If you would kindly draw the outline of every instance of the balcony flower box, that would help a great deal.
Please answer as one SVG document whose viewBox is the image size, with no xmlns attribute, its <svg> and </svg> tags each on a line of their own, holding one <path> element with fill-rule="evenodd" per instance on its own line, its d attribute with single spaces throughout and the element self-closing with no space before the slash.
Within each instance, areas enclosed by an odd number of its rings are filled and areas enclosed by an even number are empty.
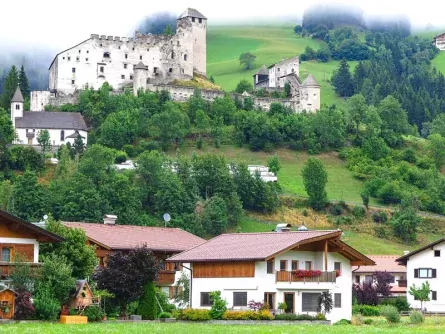
<svg viewBox="0 0 445 334">
<path fill-rule="evenodd" d="M 321 270 L 310 270 L 298 269 L 300 270 L 295 270 L 292 272 L 294 276 L 298 277 L 299 278 L 309 278 L 318 277 L 322 275 L 322 274 Z"/>
</svg>

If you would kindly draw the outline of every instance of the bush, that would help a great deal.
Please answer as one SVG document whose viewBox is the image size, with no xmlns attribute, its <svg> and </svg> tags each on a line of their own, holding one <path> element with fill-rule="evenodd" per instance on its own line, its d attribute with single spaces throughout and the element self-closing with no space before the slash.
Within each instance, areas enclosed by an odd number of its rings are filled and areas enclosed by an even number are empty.
<svg viewBox="0 0 445 334">
<path fill-rule="evenodd" d="M 88 317 L 88 321 L 91 322 L 97 322 L 102 321 L 104 314 L 104 313 L 99 307 L 95 306 L 89 306 L 84 310 L 83 315 Z"/>
<path fill-rule="evenodd" d="M 31 299 L 31 295 L 30 293 L 25 291 L 26 292 L 22 292 L 18 293 L 15 302 L 15 308 L 14 319 L 19 320 L 24 320 L 31 319 L 34 317 L 35 313 L 35 309 L 30 299 Z"/>
<path fill-rule="evenodd" d="M 353 316 L 351 320 L 351 324 L 355 326 L 360 326 L 364 324 L 364 320 L 362 315 L 361 314 L 357 314 Z"/>
<path fill-rule="evenodd" d="M 350 325 L 351 323 L 351 321 L 346 319 L 342 319 L 337 322 L 332 325 Z"/>
<path fill-rule="evenodd" d="M 333 204 L 335 205 L 331 206 L 329 210 L 330 214 L 335 215 L 333 216 L 338 216 L 342 215 L 343 211 L 343 209 L 341 205 L 339 204 Z"/>
<path fill-rule="evenodd" d="M 131 145 L 127 144 L 123 146 L 123 151 L 130 157 L 135 157 L 136 155 L 136 151 L 134 147 Z"/>
<path fill-rule="evenodd" d="M 326 318 L 324 314 L 320 313 L 319 313 L 315 316 L 315 320 L 326 320 Z"/>
<path fill-rule="evenodd" d="M 274 317 L 269 310 L 261 310 L 258 312 L 259 316 L 259 320 L 273 320 L 274 318 Z"/>
<path fill-rule="evenodd" d="M 302 212 L 303 216 L 308 217 L 309 215 L 309 213 L 307 209 L 304 209 Z"/>
<path fill-rule="evenodd" d="M 307 320 L 311 321 L 315 320 L 315 317 L 312 316 L 307 314 L 300 314 L 296 316 L 296 320 Z"/>
<path fill-rule="evenodd" d="M 290 321 L 297 320 L 297 315 L 292 313 L 285 313 L 283 314 L 277 314 L 274 319 L 275 320 L 285 320 Z"/>
<path fill-rule="evenodd" d="M 360 314 L 364 316 L 379 316 L 380 314 L 379 308 L 377 306 L 365 305 L 353 305 L 352 312 L 354 314 Z"/>
<path fill-rule="evenodd" d="M 410 321 L 412 324 L 416 324 L 423 323 L 425 319 L 422 313 L 418 311 L 412 311 L 409 316 L 410 317 Z"/>
<path fill-rule="evenodd" d="M 61 307 L 59 303 L 52 295 L 48 288 L 41 288 L 36 295 L 34 301 L 34 305 L 36 312 L 37 318 L 40 320 L 47 320 L 52 321 L 56 320 Z"/>
<path fill-rule="evenodd" d="M 388 216 L 386 212 L 382 211 L 376 211 L 372 213 L 372 218 L 375 223 L 386 223 L 388 219 Z"/>
<path fill-rule="evenodd" d="M 209 320 L 211 319 L 210 312 L 209 310 L 187 308 L 189 309 L 184 309 L 180 315 L 180 319 L 182 320 L 197 321 L 202 321 Z"/>
<path fill-rule="evenodd" d="M 229 311 L 229 310 L 223 313 L 222 319 L 227 320 L 259 320 L 259 312 L 253 311 L 254 310 L 242 311 Z"/>
<path fill-rule="evenodd" d="M 144 293 L 140 299 L 138 311 L 141 316 L 143 320 L 152 320 L 156 319 L 157 311 L 156 291 L 155 288 L 154 283 L 151 281 L 145 285 L 144 289 Z"/>
<path fill-rule="evenodd" d="M 373 321 L 372 319 L 365 319 L 364 322 L 364 324 L 369 325 L 371 325 Z"/>
<path fill-rule="evenodd" d="M 384 316 L 389 323 L 396 323 L 400 322 L 400 316 L 399 312 L 395 306 L 389 305 L 385 305 L 380 307 L 380 314 Z"/>
<path fill-rule="evenodd" d="M 161 312 L 158 317 L 159 318 L 172 318 L 172 314 L 168 312 Z"/>
<path fill-rule="evenodd" d="M 380 304 L 383 305 L 390 305 L 395 306 L 398 310 L 400 312 L 405 311 L 409 311 L 410 309 L 410 305 L 407 301 L 407 298 L 405 297 L 398 297 L 394 298 L 389 298 L 382 300 Z"/>
<path fill-rule="evenodd" d="M 117 151 L 115 158 L 115 163 L 118 164 L 122 164 L 120 163 L 126 162 L 128 157 L 126 152 L 122 151 Z"/>
<path fill-rule="evenodd" d="M 366 212 L 365 208 L 364 208 L 361 206 L 354 206 L 353 210 L 352 211 L 353 216 L 358 219 L 363 218 L 365 216 Z"/>
<path fill-rule="evenodd" d="M 223 314 L 224 314 L 227 309 L 227 301 L 223 300 L 221 297 L 221 292 L 219 291 L 214 291 L 210 293 L 210 294 L 213 301 L 210 312 L 210 316 L 214 319 L 222 319 Z"/>
</svg>

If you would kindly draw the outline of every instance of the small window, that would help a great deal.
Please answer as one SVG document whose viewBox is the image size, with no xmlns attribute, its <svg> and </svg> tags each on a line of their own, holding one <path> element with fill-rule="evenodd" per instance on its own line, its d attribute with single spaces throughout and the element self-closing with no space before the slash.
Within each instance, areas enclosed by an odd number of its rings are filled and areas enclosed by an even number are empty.
<svg viewBox="0 0 445 334">
<path fill-rule="evenodd" d="M 28 133 L 28 129 L 26 129 L 26 133 Z"/>
<path fill-rule="evenodd" d="M 68 57 L 67 60 L 70 61 L 70 57 Z"/>
<path fill-rule="evenodd" d="M 11 260 L 11 248 L 7 247 L 3 247 L 2 250 L 2 255 L 1 253 L 2 258 L 2 262 L 10 262 Z"/>
<path fill-rule="evenodd" d="M 64 130 L 61 130 L 60 136 L 60 140 L 63 141 L 65 140 L 65 135 Z"/>
<path fill-rule="evenodd" d="M 63 60 L 65 60 L 65 57 L 63 57 Z"/>
<path fill-rule="evenodd" d="M 437 300 L 437 291 L 431 291 L 432 297 L 431 295 L 431 300 Z"/>
<path fill-rule="evenodd" d="M 118 46 L 118 49 L 121 49 L 121 46 Z"/>
<path fill-rule="evenodd" d="M 174 51 L 172 51 L 171 54 L 171 59 L 174 59 Z"/>
<path fill-rule="evenodd" d="M 101 43 L 100 46 L 101 47 L 104 45 Z"/>
<path fill-rule="evenodd" d="M 291 266 L 292 264 L 292 270 L 298 270 L 299 266 L 299 261 L 297 260 L 292 260 Z"/>
<path fill-rule="evenodd" d="M 211 306 L 212 304 L 211 297 L 209 292 L 201 292 L 200 298 L 201 296 L 200 302 L 202 303 L 199 305 L 204 306 Z"/>
<path fill-rule="evenodd" d="M 287 260 L 281 260 L 280 263 L 280 271 L 286 271 L 287 269 Z"/>
<path fill-rule="evenodd" d="M 102 66 L 100 66 L 100 73 L 104 73 L 104 67 Z"/>
<path fill-rule="evenodd" d="M 169 68 L 169 73 L 172 73 L 173 72 L 173 68 Z"/>
<path fill-rule="evenodd" d="M 33 133 L 35 133 L 35 129 L 33 129 Z"/>
<path fill-rule="evenodd" d="M 360 276 L 359 275 L 355 275 L 355 282 L 356 284 L 360 284 Z"/>
<path fill-rule="evenodd" d="M 158 67 L 154 67 L 154 70 L 153 71 L 155 74 L 158 73 Z"/>
<path fill-rule="evenodd" d="M 269 274 L 273 274 L 274 272 L 274 260 L 270 260 L 268 261 L 267 262 L 267 273 Z"/>
<path fill-rule="evenodd" d="M 370 283 L 374 282 L 373 281 L 373 276 L 371 275 L 366 275 L 365 278 L 365 282 Z"/>
<path fill-rule="evenodd" d="M 135 47 L 132 47 L 133 52 L 135 49 Z"/>
<path fill-rule="evenodd" d="M 418 269 L 415 269 L 415 273 L 414 277 L 417 278 L 436 278 L 436 269 L 428 268 L 422 268 Z"/>
<path fill-rule="evenodd" d="M 149 48 L 147 48 L 147 53 L 149 50 Z"/>
<path fill-rule="evenodd" d="M 317 312 L 318 304 L 318 299 L 320 295 L 320 293 L 302 293 L 302 311 L 305 312 Z"/>
<path fill-rule="evenodd" d="M 339 308 L 343 307 L 341 305 L 341 294 L 339 293 L 335 293 L 334 296 L 334 306 L 335 308 Z"/>
<path fill-rule="evenodd" d="M 434 250 L 434 256 L 436 257 L 440 257 L 440 255 L 441 251 L 439 250 Z"/>
<path fill-rule="evenodd" d="M 89 51 L 89 50 L 87 50 L 86 52 L 88 55 Z"/>
<path fill-rule="evenodd" d="M 78 50 L 79 53 L 81 53 L 81 50 Z"/>
<path fill-rule="evenodd" d="M 337 271 L 341 272 L 341 262 L 334 262 L 334 270 Z"/>
<path fill-rule="evenodd" d="M 86 58 L 86 62 L 90 61 L 89 60 L 89 58 Z"/>
<path fill-rule="evenodd" d="M 18 104 L 16 104 L 15 107 L 16 110 L 20 110 L 20 105 Z"/>
<path fill-rule="evenodd" d="M 280 68 L 278 68 L 277 71 L 280 72 Z"/>
<path fill-rule="evenodd" d="M 195 22 L 195 18 L 193 16 L 192 18 L 192 22 Z"/>
<path fill-rule="evenodd" d="M 103 58 L 110 58 L 110 53 L 109 52 L 105 52 L 104 51 Z"/>
<path fill-rule="evenodd" d="M 71 80 L 72 85 L 76 84 L 75 83 L 75 80 Z"/>
<path fill-rule="evenodd" d="M 247 306 L 247 292 L 233 292 L 233 306 Z"/>
<path fill-rule="evenodd" d="M 128 57 L 128 54 L 125 54 L 125 59 L 129 58 Z"/>
<path fill-rule="evenodd" d="M 72 73 L 75 73 L 76 72 L 76 68 L 72 68 Z"/>
<path fill-rule="evenodd" d="M 130 80 L 133 80 L 133 75 L 130 75 Z"/>
<path fill-rule="evenodd" d="M 142 55 L 140 55 L 140 60 L 142 60 Z"/>
<path fill-rule="evenodd" d="M 121 79 L 125 79 L 125 75 L 121 75 Z"/>
<path fill-rule="evenodd" d="M 312 268 L 312 261 L 305 261 L 305 270 L 311 270 Z"/>
<path fill-rule="evenodd" d="M 180 41 L 177 41 L 177 46 L 180 46 Z"/>
<path fill-rule="evenodd" d="M 127 64 L 124 64 L 124 69 L 127 69 Z"/>
<path fill-rule="evenodd" d="M 184 54 L 184 61 L 187 61 L 187 54 Z"/>
<path fill-rule="evenodd" d="M 202 18 L 199 18 L 199 23 L 202 23 Z"/>
</svg>

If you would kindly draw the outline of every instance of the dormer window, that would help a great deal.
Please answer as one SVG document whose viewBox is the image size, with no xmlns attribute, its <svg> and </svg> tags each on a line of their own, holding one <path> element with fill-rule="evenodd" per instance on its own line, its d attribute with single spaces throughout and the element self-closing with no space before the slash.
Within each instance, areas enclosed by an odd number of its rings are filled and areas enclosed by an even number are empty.
<svg viewBox="0 0 445 334">
<path fill-rule="evenodd" d="M 110 58 L 110 53 L 109 52 L 105 52 L 104 51 L 103 58 Z"/>
</svg>

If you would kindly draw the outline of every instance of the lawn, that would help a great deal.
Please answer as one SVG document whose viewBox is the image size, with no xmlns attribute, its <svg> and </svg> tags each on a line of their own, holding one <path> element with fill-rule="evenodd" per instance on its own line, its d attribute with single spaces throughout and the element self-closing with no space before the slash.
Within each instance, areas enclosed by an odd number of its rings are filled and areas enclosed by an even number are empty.
<svg viewBox="0 0 445 334">
<path fill-rule="evenodd" d="M 226 334 L 231 333 L 276 333 L 284 334 L 301 332 L 307 334 L 330 333 L 398 333 L 402 334 L 417 333 L 439 333 L 445 331 L 445 326 L 441 320 L 439 325 L 432 320 L 422 325 L 410 325 L 406 324 L 390 325 L 380 322 L 375 326 L 371 325 L 361 326 L 344 325 L 336 326 L 314 325 L 302 325 L 297 323 L 294 325 L 278 325 L 266 321 L 253 325 L 228 325 L 197 323 L 175 323 L 171 324 L 151 323 L 115 323 L 111 322 L 99 324 L 75 325 L 67 325 L 47 323 L 24 323 L 0 325 L 0 333 L 52 333 L 56 334 L 61 333 L 157 333 L 222 333 Z"/>
<path fill-rule="evenodd" d="M 304 38 L 294 33 L 291 25 L 247 26 L 212 26 L 208 27 L 207 44 L 207 75 L 215 77 L 215 83 L 219 85 L 226 90 L 233 90 L 241 79 L 252 80 L 252 76 L 263 64 L 268 66 L 283 59 L 302 54 L 308 45 L 316 50 L 324 43 L 310 38 Z M 333 70 L 338 67 L 338 62 L 319 63 L 315 61 L 303 62 L 300 66 L 300 75 L 303 80 L 311 72 L 322 86 L 321 103 L 332 104 L 342 104 L 342 99 L 338 98 L 328 80 L 332 75 Z M 239 63 L 239 55 L 245 52 L 252 52 L 257 58 L 252 70 L 244 70 Z M 351 63 L 351 68 L 355 65 Z"/>
<path fill-rule="evenodd" d="M 297 152 L 286 149 L 279 149 L 272 153 L 258 152 L 253 152 L 247 148 L 240 148 L 232 146 L 223 146 L 219 149 L 207 145 L 203 150 L 189 147 L 181 150 L 180 154 L 191 156 L 193 152 L 199 154 L 212 152 L 211 153 L 224 154 L 228 162 L 239 162 L 243 161 L 250 165 L 259 164 L 267 165 L 267 158 L 275 154 L 280 157 L 282 168 L 278 174 L 278 182 L 282 187 L 285 194 L 300 196 L 307 196 L 305 191 L 301 174 L 301 168 L 308 158 L 308 154 L 304 152 Z M 346 168 L 343 161 L 338 158 L 336 152 L 315 156 L 322 161 L 328 174 L 327 192 L 329 199 L 338 200 L 343 200 L 351 202 L 361 203 L 361 199 L 360 194 L 364 184 L 359 180 L 353 177 L 353 173 Z"/>
</svg>

